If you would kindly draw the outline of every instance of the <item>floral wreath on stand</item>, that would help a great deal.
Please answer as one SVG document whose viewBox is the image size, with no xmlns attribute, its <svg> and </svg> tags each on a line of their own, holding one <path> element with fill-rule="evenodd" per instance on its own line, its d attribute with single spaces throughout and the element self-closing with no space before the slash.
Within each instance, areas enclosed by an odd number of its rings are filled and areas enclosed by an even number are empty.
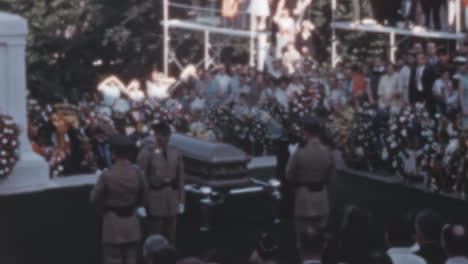
<svg viewBox="0 0 468 264">
<path fill-rule="evenodd" d="M 19 136 L 19 130 L 17 126 L 13 121 L 12 117 L 6 115 L 0 114 L 0 178 L 6 178 L 12 171 L 14 167 L 19 159 L 19 150 L 18 152 L 19 142 L 18 138 Z"/>
</svg>

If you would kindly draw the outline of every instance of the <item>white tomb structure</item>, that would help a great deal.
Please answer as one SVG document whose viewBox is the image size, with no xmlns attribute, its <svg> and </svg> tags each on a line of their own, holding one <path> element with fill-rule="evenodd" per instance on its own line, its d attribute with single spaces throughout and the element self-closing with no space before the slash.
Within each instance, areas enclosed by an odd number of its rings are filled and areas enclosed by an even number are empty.
<svg viewBox="0 0 468 264">
<path fill-rule="evenodd" d="M 27 102 L 25 54 L 26 38 L 28 31 L 27 21 L 19 16 L 2 12 L 0 12 L 0 112 L 12 116 L 19 127 L 20 131 L 20 144 L 19 148 L 20 154 L 20 159 L 12 172 L 7 178 L 0 180 L 0 195 L 32 191 L 47 188 L 50 184 L 48 173 L 48 166 L 45 160 L 41 157 L 33 152 L 31 145 L 27 136 Z"/>
</svg>

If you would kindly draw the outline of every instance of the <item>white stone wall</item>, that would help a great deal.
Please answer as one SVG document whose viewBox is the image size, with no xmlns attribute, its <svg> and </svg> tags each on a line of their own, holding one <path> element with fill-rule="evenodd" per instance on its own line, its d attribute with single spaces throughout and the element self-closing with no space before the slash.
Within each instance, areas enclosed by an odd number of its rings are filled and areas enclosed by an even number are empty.
<svg viewBox="0 0 468 264">
<path fill-rule="evenodd" d="M 48 175 L 48 166 L 43 158 L 33 153 L 30 142 L 27 137 L 27 113 L 26 98 L 27 94 L 26 83 L 26 70 L 25 55 L 26 39 L 28 30 L 27 21 L 19 16 L 6 13 L 0 11 L 0 112 L 12 116 L 19 127 L 20 131 L 20 159 L 12 173 L 8 177 L 0 182 L 0 194 L 13 193 L 34 190 L 47 187 L 50 183 Z"/>
</svg>

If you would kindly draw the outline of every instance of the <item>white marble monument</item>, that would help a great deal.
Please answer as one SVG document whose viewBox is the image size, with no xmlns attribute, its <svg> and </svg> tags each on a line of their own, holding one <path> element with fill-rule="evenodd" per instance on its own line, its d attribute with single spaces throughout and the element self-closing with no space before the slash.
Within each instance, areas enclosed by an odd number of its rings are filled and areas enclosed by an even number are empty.
<svg viewBox="0 0 468 264">
<path fill-rule="evenodd" d="M 20 137 L 20 159 L 12 172 L 7 178 L 0 180 L 0 195 L 17 193 L 35 191 L 49 187 L 51 183 L 48 174 L 48 166 L 45 160 L 41 157 L 33 152 L 27 136 L 26 76 L 25 53 L 26 40 L 28 29 L 27 21 L 19 16 L 2 12 L 0 12 L 0 112 L 12 116 L 18 125 L 21 132 Z"/>
</svg>

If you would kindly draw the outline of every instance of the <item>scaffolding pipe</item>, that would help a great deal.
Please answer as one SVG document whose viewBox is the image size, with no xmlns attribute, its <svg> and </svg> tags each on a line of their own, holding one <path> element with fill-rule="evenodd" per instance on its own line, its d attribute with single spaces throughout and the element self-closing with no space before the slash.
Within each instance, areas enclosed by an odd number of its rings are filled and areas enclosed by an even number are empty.
<svg viewBox="0 0 468 264">
<path fill-rule="evenodd" d="M 169 50 L 168 52 L 169 46 L 169 23 L 168 25 L 169 17 L 169 12 L 168 1 L 170 0 L 164 0 L 163 3 L 163 18 L 164 22 L 163 27 L 163 65 L 164 69 L 163 69 L 166 79 L 169 75 Z"/>
</svg>

